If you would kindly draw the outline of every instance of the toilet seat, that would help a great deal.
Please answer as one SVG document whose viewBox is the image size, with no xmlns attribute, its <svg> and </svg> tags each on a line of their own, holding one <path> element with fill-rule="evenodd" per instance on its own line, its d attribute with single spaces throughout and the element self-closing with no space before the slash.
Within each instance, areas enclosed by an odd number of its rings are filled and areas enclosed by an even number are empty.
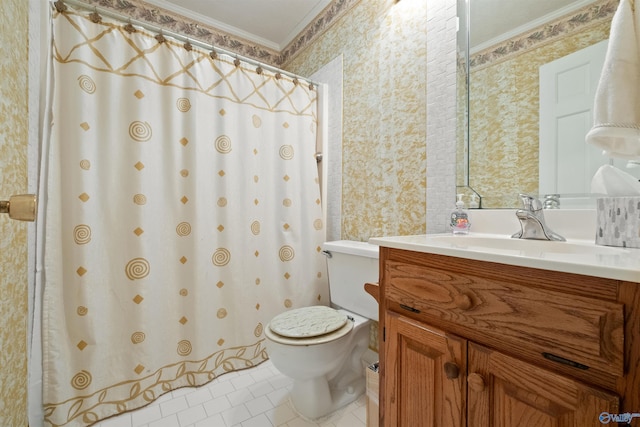
<svg viewBox="0 0 640 427">
<path fill-rule="evenodd" d="M 353 322 L 349 321 L 347 315 L 332 308 L 324 306 L 312 306 L 291 310 L 283 313 L 273 318 L 264 332 L 271 340 L 285 344 L 292 345 L 305 345 L 318 344 L 335 340 L 349 333 L 353 327 Z"/>
</svg>

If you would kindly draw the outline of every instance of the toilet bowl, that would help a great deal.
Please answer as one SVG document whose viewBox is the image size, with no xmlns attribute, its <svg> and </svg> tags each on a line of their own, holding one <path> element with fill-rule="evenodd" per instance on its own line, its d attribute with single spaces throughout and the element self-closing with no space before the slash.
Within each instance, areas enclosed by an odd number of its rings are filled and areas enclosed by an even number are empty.
<svg viewBox="0 0 640 427">
<path fill-rule="evenodd" d="M 274 317 L 265 329 L 267 352 L 274 366 L 284 375 L 294 380 L 290 396 L 294 408 L 305 418 L 314 419 L 324 416 L 357 399 L 365 390 L 365 375 L 363 357 L 369 346 L 369 333 L 371 320 L 378 320 L 378 306 L 375 300 L 364 291 L 364 283 L 378 281 L 378 247 L 364 242 L 339 241 L 324 243 L 323 248 L 327 257 L 332 306 L 313 306 L 289 310 Z"/>
</svg>

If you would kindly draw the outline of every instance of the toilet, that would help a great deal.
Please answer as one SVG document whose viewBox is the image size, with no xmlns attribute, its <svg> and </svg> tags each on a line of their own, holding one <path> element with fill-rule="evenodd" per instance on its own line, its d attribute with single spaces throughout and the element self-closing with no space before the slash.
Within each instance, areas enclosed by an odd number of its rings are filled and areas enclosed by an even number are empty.
<svg viewBox="0 0 640 427">
<path fill-rule="evenodd" d="M 324 243 L 323 249 L 327 259 L 331 306 L 313 306 L 290 310 L 274 317 L 265 329 L 267 352 L 274 366 L 284 375 L 294 380 L 290 396 L 292 404 L 299 414 L 309 419 L 315 419 L 328 414 L 357 399 L 365 390 L 365 353 L 369 352 L 369 333 L 371 320 L 378 320 L 378 305 L 374 298 L 363 290 L 365 282 L 378 282 L 378 246 L 367 243 L 344 240 Z"/>
</svg>

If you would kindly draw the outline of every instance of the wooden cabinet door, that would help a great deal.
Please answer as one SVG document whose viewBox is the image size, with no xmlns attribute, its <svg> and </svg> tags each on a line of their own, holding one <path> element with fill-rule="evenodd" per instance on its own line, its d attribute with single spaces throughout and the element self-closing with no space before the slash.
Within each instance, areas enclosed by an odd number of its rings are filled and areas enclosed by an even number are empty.
<svg viewBox="0 0 640 427">
<path fill-rule="evenodd" d="M 468 414 L 469 426 L 480 427 L 602 427 L 599 417 L 603 413 L 618 414 L 619 400 L 615 395 L 586 385 L 572 379 L 545 370 L 474 343 L 468 343 Z"/>
<path fill-rule="evenodd" d="M 382 377 L 385 396 L 383 400 L 383 426 L 390 427 L 465 427 L 466 399 L 466 340 L 434 329 L 429 329 L 420 323 L 387 310 L 385 319 L 384 363 Z"/>
</svg>

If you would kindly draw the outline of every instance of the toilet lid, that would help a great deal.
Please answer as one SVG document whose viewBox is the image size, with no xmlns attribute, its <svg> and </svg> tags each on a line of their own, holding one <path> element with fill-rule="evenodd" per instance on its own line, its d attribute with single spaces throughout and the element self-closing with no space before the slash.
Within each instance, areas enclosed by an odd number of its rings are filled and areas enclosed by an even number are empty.
<svg viewBox="0 0 640 427">
<path fill-rule="evenodd" d="M 347 315 L 332 308 L 324 306 L 313 306 L 290 310 L 275 317 L 270 321 L 269 328 L 275 333 L 288 338 L 306 338 L 319 336 L 333 332 L 343 327 L 347 322 Z"/>
</svg>

